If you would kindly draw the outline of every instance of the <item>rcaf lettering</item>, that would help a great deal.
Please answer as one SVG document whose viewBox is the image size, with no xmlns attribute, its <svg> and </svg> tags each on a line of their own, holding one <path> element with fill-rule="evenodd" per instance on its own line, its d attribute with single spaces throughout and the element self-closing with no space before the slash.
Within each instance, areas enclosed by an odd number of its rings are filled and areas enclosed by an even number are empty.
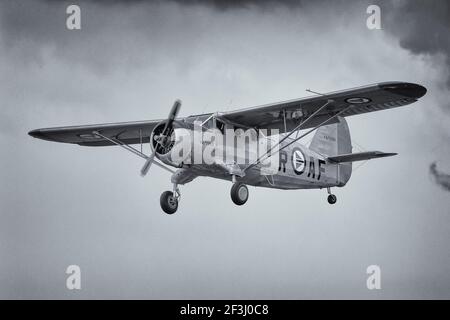
<svg viewBox="0 0 450 320">
<path fill-rule="evenodd" d="M 321 159 L 317 159 L 317 167 L 316 164 L 316 158 L 312 157 L 306 157 L 303 153 L 300 148 L 294 148 L 292 151 L 291 162 L 293 171 L 297 175 L 302 175 L 304 172 L 310 178 L 320 180 L 322 175 L 325 173 L 325 167 L 323 166 L 326 162 Z M 278 171 L 285 173 L 286 171 L 286 164 L 288 160 L 288 154 L 284 151 L 280 151 L 279 166 Z"/>
</svg>

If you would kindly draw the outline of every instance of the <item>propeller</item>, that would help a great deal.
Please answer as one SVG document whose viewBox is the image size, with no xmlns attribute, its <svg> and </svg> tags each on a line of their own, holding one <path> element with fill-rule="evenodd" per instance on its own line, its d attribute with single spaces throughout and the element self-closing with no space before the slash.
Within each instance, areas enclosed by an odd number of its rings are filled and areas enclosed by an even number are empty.
<svg viewBox="0 0 450 320">
<path fill-rule="evenodd" d="M 181 105 L 181 101 L 177 99 L 174 103 L 169 113 L 168 118 L 166 122 L 163 130 L 159 136 L 157 140 L 157 144 L 161 145 L 162 147 L 166 146 L 168 139 L 170 143 L 170 138 L 169 134 L 171 133 L 173 122 L 177 116 L 179 112 Z M 158 146 L 156 145 L 153 151 L 147 159 L 144 165 L 141 170 L 141 176 L 145 176 L 149 170 L 152 163 L 156 154 L 157 148 Z"/>
</svg>

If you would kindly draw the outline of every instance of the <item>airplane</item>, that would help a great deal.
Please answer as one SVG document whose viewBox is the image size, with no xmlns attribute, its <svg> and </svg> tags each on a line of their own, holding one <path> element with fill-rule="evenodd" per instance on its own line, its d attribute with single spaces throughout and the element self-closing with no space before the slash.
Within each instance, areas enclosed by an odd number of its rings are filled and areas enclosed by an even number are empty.
<svg viewBox="0 0 450 320">
<path fill-rule="evenodd" d="M 312 91 L 315 95 L 302 98 L 231 111 L 208 113 L 183 117 L 178 117 L 182 101 L 176 99 L 167 119 L 46 128 L 33 130 L 28 133 L 32 137 L 51 141 L 95 147 L 102 146 L 118 146 L 144 159 L 145 163 L 140 173 L 144 177 L 152 164 L 170 172 L 173 189 L 162 193 L 160 197 L 160 204 L 163 211 L 170 215 L 177 211 L 181 195 L 178 185 L 184 185 L 201 176 L 232 181 L 230 196 L 235 205 L 245 205 L 249 196 L 248 186 L 282 189 L 327 189 L 327 203 L 336 204 L 337 196 L 331 193 L 331 187 L 344 187 L 352 176 L 352 162 L 392 156 L 397 154 L 377 151 L 371 151 L 352 153 L 352 143 L 346 117 L 408 105 L 413 103 L 426 94 L 426 88 L 414 83 L 391 81 L 322 94 Z M 242 157 L 233 156 L 224 161 L 222 156 L 215 157 L 211 163 L 197 163 L 189 161 L 187 152 L 180 161 L 174 161 L 172 152 L 177 145 L 177 137 L 194 132 L 195 126 L 200 127 L 201 132 L 212 129 L 222 132 L 226 130 L 235 132 L 246 130 L 256 130 L 257 136 L 266 141 L 270 147 L 250 160 L 250 151 Z M 298 141 L 314 132 L 314 135 L 308 147 Z M 268 160 L 276 158 L 276 167 L 264 172 Z M 142 146 L 146 143 L 150 144 L 151 154 L 142 153 Z M 204 150 L 209 145 L 200 140 L 200 149 Z M 278 134 L 264 133 L 260 130 L 272 130 Z M 131 145 L 140 144 L 140 150 Z M 225 156 L 231 150 L 224 148 Z M 273 143 L 273 136 L 278 138 Z M 196 144 L 195 140 L 189 143 Z M 276 152 L 271 151 L 276 147 Z"/>
</svg>

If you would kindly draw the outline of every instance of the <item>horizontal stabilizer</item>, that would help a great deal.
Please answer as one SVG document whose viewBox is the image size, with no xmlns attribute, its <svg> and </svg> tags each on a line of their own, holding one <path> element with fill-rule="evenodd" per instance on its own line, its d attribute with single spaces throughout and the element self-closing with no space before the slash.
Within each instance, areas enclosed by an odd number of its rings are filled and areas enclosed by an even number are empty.
<svg viewBox="0 0 450 320">
<path fill-rule="evenodd" d="M 353 153 L 334 156 L 328 157 L 327 159 L 332 162 L 337 163 L 352 162 L 366 160 L 377 158 L 381 158 L 386 157 L 397 155 L 397 153 L 386 153 L 378 151 L 369 151 L 367 152 Z"/>
</svg>

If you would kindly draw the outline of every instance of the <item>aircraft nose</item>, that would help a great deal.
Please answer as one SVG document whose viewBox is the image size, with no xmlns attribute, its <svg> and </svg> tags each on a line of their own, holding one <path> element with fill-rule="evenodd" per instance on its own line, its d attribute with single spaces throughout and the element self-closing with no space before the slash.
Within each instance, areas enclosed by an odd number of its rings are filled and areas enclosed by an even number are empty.
<svg viewBox="0 0 450 320">
<path fill-rule="evenodd" d="M 418 84 L 412 83 L 407 83 L 400 82 L 396 83 L 389 83 L 381 84 L 380 87 L 382 89 L 390 92 L 395 94 L 411 98 L 418 99 L 422 97 L 426 94 L 427 90 L 424 86 Z"/>
</svg>

